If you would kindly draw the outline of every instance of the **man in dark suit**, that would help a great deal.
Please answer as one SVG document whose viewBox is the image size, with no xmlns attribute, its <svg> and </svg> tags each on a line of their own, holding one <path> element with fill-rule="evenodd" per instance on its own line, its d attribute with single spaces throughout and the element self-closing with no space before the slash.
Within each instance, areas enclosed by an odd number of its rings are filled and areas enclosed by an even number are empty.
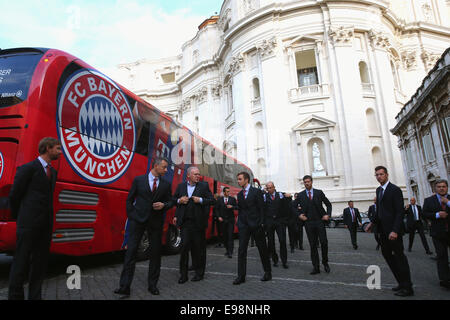
<svg viewBox="0 0 450 320">
<path fill-rule="evenodd" d="M 206 262 L 206 242 L 205 231 L 208 225 L 210 206 L 216 204 L 207 182 L 201 182 L 199 169 L 194 166 L 188 168 L 187 173 L 187 181 L 179 184 L 174 194 L 174 199 L 177 203 L 177 207 L 173 223 L 181 228 L 180 275 L 178 283 L 183 284 L 188 280 L 188 265 L 189 251 L 192 250 L 192 264 L 195 271 L 195 275 L 190 281 L 201 281 L 204 277 Z"/>
<path fill-rule="evenodd" d="M 401 189 L 388 181 L 389 176 L 386 168 L 382 166 L 375 167 L 375 175 L 377 180 L 380 184 L 376 191 L 377 199 L 377 208 L 375 217 L 373 223 L 371 222 L 366 229 L 370 232 L 372 224 L 376 224 L 380 234 L 381 248 L 383 256 L 391 270 L 399 285 L 391 290 L 396 291 L 395 295 L 403 297 L 414 295 L 412 285 L 408 260 L 403 251 L 404 251 L 402 236 L 404 232 L 403 222 L 404 214 L 404 208 L 403 195 Z"/>
<path fill-rule="evenodd" d="M 407 220 L 407 228 L 409 232 L 409 244 L 408 251 L 411 252 L 414 239 L 416 231 L 417 230 L 420 236 L 423 245 L 427 255 L 431 255 L 432 253 L 429 248 L 424 232 L 424 227 L 422 221 L 423 218 L 422 213 L 422 209 L 420 205 L 416 205 L 416 200 L 413 196 L 410 200 L 410 204 L 406 206 L 405 211 L 406 216 Z"/>
<path fill-rule="evenodd" d="M 225 246 L 226 250 L 225 257 L 232 258 L 234 247 L 234 243 L 233 238 L 235 223 L 235 216 L 234 211 L 238 209 L 237 202 L 235 198 L 230 196 L 230 190 L 227 186 L 223 190 L 223 198 L 221 196 L 217 202 L 218 210 L 218 220 L 222 223 L 224 248 Z"/>
<path fill-rule="evenodd" d="M 311 250 L 311 258 L 313 266 L 313 271 L 309 274 L 314 275 L 320 273 L 320 264 L 318 250 L 319 238 L 322 251 L 322 262 L 325 272 L 330 273 L 330 268 L 328 262 L 328 244 L 325 226 L 331 217 L 332 209 L 332 205 L 325 195 L 321 190 L 312 188 L 313 180 L 311 176 L 307 175 L 302 178 L 306 189 L 299 193 L 292 206 L 294 211 L 297 212 L 299 219 L 305 222 L 306 231 Z M 325 204 L 327 210 L 325 211 L 322 204 Z"/>
<path fill-rule="evenodd" d="M 373 201 L 374 201 L 374 204 L 369 207 L 368 212 L 368 217 L 371 223 L 375 221 L 376 211 L 376 200 L 377 202 L 376 196 Z M 380 246 L 380 236 L 375 224 L 373 224 L 371 232 L 372 231 L 374 234 L 374 236 L 377 243 L 376 250 L 379 250 Z"/>
<path fill-rule="evenodd" d="M 215 230 L 217 230 L 217 234 L 218 242 L 215 247 L 217 248 L 224 247 L 225 247 L 224 243 L 223 226 L 222 220 L 219 219 L 219 201 L 220 197 L 218 193 L 215 193 L 214 196 L 215 201 L 215 205 L 213 207 L 213 216 L 210 235 L 213 236 L 215 232 Z"/>
<path fill-rule="evenodd" d="M 17 218 L 17 236 L 15 253 L 10 273 L 8 299 L 13 300 L 25 300 L 23 285 L 24 281 L 29 280 L 28 300 L 41 300 L 42 285 L 46 271 L 48 262 L 53 226 L 53 196 L 57 174 L 56 170 L 51 167 L 51 161 L 59 159 L 61 152 L 61 143 L 55 138 L 45 138 L 40 141 L 38 148 L 39 154 L 38 158 L 17 168 L 14 182 L 9 195 L 9 202 L 13 218 Z"/>
<path fill-rule="evenodd" d="M 126 296 L 130 295 L 130 288 L 135 271 L 136 257 L 139 245 L 145 231 L 149 239 L 150 249 L 149 247 L 150 254 L 148 274 L 148 291 L 154 295 L 159 295 L 159 290 L 157 284 L 160 275 L 162 238 L 165 212 L 173 206 L 171 194 L 171 184 L 162 178 L 166 172 L 169 164 L 167 159 L 163 158 L 156 158 L 154 162 L 153 167 L 148 174 L 139 176 L 134 179 L 126 201 L 126 207 L 128 219 L 128 231 L 129 235 L 122 273 L 120 279 L 120 287 L 113 292 Z"/>
<path fill-rule="evenodd" d="M 348 203 L 349 207 L 345 208 L 343 212 L 343 220 L 346 227 L 349 230 L 353 247 L 355 250 L 358 248 L 357 243 L 357 231 L 358 225 L 361 226 L 362 224 L 362 220 L 358 208 L 354 208 L 354 203 L 350 200 Z"/>
<path fill-rule="evenodd" d="M 265 224 L 267 236 L 269 256 L 272 256 L 273 266 L 278 266 L 278 257 L 275 246 L 275 232 L 277 233 L 280 245 L 280 255 L 283 267 L 288 269 L 287 260 L 286 230 L 289 218 L 290 211 L 288 199 L 292 198 L 290 194 L 284 194 L 276 191 L 274 184 L 272 181 L 266 183 L 267 193 L 264 194 L 265 210 Z"/>
<path fill-rule="evenodd" d="M 238 221 L 237 223 L 239 231 L 238 276 L 232 284 L 237 285 L 245 282 L 246 272 L 248 243 L 251 235 L 254 235 L 255 240 L 263 267 L 265 273 L 260 281 L 268 281 L 272 279 L 270 261 L 264 233 L 264 201 L 262 191 L 250 185 L 250 175 L 246 172 L 242 172 L 237 175 L 238 184 L 243 188 L 238 194 Z"/>
<path fill-rule="evenodd" d="M 424 216 L 431 221 L 431 234 L 437 255 L 437 264 L 438 274 L 440 281 L 440 285 L 446 289 L 450 289 L 450 271 L 448 263 L 448 251 L 450 247 L 450 233 L 449 228 L 450 220 L 449 216 L 450 212 L 450 196 L 448 193 L 448 181 L 441 179 L 436 181 L 435 188 L 436 194 L 430 197 L 425 199 L 423 209 Z"/>
</svg>

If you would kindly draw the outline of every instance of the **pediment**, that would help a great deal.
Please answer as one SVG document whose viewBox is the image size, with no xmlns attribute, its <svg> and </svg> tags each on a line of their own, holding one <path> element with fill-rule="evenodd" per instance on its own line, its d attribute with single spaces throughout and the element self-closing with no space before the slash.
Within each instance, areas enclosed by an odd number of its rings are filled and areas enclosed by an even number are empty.
<svg viewBox="0 0 450 320">
<path fill-rule="evenodd" d="M 294 38 L 284 40 L 284 45 L 286 48 L 294 46 L 298 44 L 312 43 L 316 43 L 318 41 L 322 41 L 322 38 L 316 36 L 306 35 L 301 35 Z"/>
<path fill-rule="evenodd" d="M 321 129 L 326 129 L 330 127 L 335 127 L 336 123 L 330 120 L 320 117 L 316 115 L 312 115 L 307 118 L 299 123 L 291 129 L 295 132 L 298 131 L 307 131 Z"/>
</svg>

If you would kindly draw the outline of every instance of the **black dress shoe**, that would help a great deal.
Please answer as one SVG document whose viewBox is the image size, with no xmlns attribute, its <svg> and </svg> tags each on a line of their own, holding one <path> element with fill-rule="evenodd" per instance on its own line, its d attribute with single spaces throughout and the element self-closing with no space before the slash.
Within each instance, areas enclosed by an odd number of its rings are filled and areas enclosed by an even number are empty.
<svg viewBox="0 0 450 320">
<path fill-rule="evenodd" d="M 299 250 L 300 248 L 300 250 L 304 250 L 303 246 L 300 246 Z"/>
<path fill-rule="evenodd" d="M 319 274 L 320 273 L 320 269 L 316 268 L 314 268 L 310 274 L 311 275 Z"/>
<path fill-rule="evenodd" d="M 230 254 L 229 253 L 228 258 L 232 258 L 232 254 Z"/>
<path fill-rule="evenodd" d="M 284 262 L 283 267 L 284 269 L 288 269 L 290 267 L 285 263 Z"/>
<path fill-rule="evenodd" d="M 400 290 L 394 294 L 394 295 L 398 296 L 403 297 L 413 296 L 414 294 L 414 293 L 413 289 L 404 289 L 404 288 Z"/>
<path fill-rule="evenodd" d="M 446 288 L 446 289 L 450 290 L 450 281 L 440 281 L 440 286 Z"/>
<path fill-rule="evenodd" d="M 401 286 L 397 286 L 397 287 L 392 288 L 392 291 L 397 292 L 401 290 L 402 289 Z"/>
<path fill-rule="evenodd" d="M 128 296 L 130 295 L 130 289 L 128 288 L 129 289 L 117 288 L 119 289 L 115 289 L 114 292 L 116 294 Z"/>
<path fill-rule="evenodd" d="M 180 277 L 178 281 L 179 284 L 182 284 L 188 281 L 188 278 L 186 277 Z"/>
<path fill-rule="evenodd" d="M 159 295 L 160 293 L 157 287 L 149 287 L 148 290 L 152 295 Z"/>
<path fill-rule="evenodd" d="M 324 269 L 326 273 L 330 273 L 330 268 L 328 264 L 324 264 Z"/>
<path fill-rule="evenodd" d="M 380 249 L 380 245 L 377 245 L 376 250 L 378 251 Z"/>
<path fill-rule="evenodd" d="M 432 255 L 434 253 L 430 251 L 429 251 L 425 253 L 428 255 Z"/>
<path fill-rule="evenodd" d="M 274 267 L 278 267 L 278 262 L 274 262 L 273 265 Z"/>
<path fill-rule="evenodd" d="M 188 267 L 188 271 L 194 271 L 195 269 L 192 265 Z"/>
<path fill-rule="evenodd" d="M 270 272 L 266 272 L 262 278 L 259 280 L 264 281 L 270 281 L 272 278 L 272 276 Z"/>
<path fill-rule="evenodd" d="M 413 250 L 410 248 L 408 248 L 408 252 L 411 252 Z"/>
<path fill-rule="evenodd" d="M 245 279 L 243 278 L 237 278 L 233 281 L 233 285 L 238 285 L 242 283 L 245 283 Z"/>
<path fill-rule="evenodd" d="M 358 249 L 358 246 L 357 245 L 353 247 L 355 251 L 356 250 Z"/>
<path fill-rule="evenodd" d="M 196 275 L 190 280 L 194 282 L 203 280 L 203 276 Z"/>
</svg>

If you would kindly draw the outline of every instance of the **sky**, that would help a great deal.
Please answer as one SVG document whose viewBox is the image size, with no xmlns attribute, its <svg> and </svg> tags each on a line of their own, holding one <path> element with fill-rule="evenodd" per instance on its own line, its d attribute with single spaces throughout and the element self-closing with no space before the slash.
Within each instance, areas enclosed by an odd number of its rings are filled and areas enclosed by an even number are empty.
<svg viewBox="0 0 450 320">
<path fill-rule="evenodd" d="M 63 50 L 83 60 L 106 74 L 121 63 L 133 62 L 143 58 L 156 59 L 180 54 L 182 44 L 195 36 L 201 23 L 220 10 L 223 0 L 90 0 L 71 0 L 67 1 L 55 0 L 40 1 L 36 0 L 0 0 L 0 48 L 27 47 L 45 47 Z"/>
</svg>

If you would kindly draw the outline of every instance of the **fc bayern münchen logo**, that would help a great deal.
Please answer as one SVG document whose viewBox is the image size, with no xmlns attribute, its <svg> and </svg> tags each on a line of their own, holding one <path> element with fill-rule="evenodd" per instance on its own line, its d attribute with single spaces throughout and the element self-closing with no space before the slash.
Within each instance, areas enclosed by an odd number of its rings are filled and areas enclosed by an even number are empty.
<svg viewBox="0 0 450 320">
<path fill-rule="evenodd" d="M 127 169 L 132 161 L 135 142 L 135 126 L 131 108 L 127 99 L 118 86 L 99 73 L 91 70 L 83 70 L 72 75 L 66 82 L 61 91 L 58 101 L 58 132 L 64 154 L 72 167 L 79 175 L 90 182 L 98 184 L 109 184 L 120 178 Z"/>
</svg>

